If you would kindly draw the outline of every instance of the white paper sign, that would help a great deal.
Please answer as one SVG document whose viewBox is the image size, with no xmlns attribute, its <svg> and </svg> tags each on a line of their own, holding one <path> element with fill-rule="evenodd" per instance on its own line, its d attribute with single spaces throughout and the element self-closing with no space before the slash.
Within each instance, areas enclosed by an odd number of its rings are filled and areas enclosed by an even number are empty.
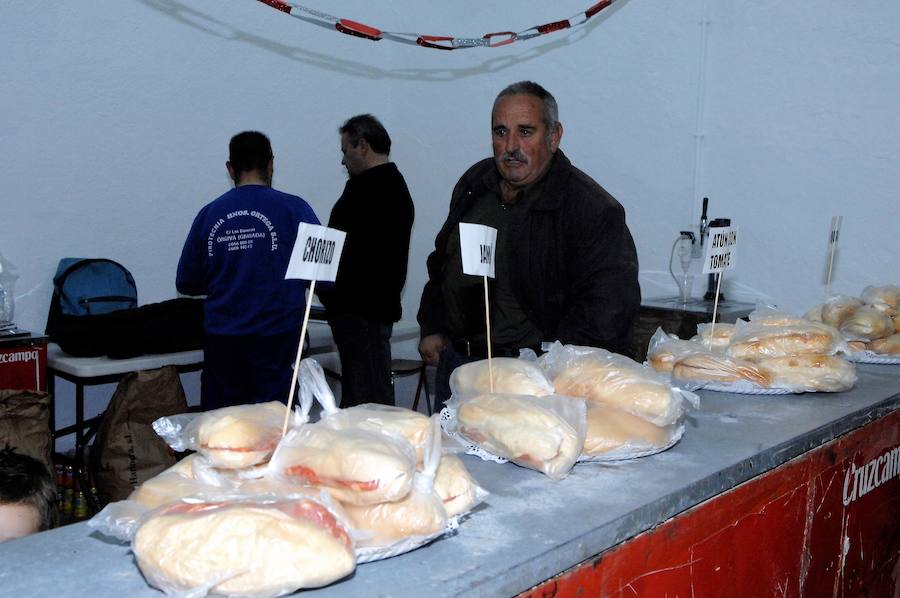
<svg viewBox="0 0 900 598">
<path fill-rule="evenodd" d="M 494 277 L 495 273 L 495 261 L 497 229 L 482 225 L 467 223 L 459 223 L 459 231 L 463 272 L 470 275 Z"/>
<path fill-rule="evenodd" d="M 322 226 L 305 223 L 300 223 L 297 236 L 284 279 L 298 279 L 324 281 L 335 281 L 341 254 L 345 239 L 346 233 L 342 231 Z"/>
<path fill-rule="evenodd" d="M 734 268 L 738 233 L 738 229 L 734 227 L 716 227 L 709 229 L 709 233 L 702 270 L 703 274 L 718 273 Z"/>
</svg>

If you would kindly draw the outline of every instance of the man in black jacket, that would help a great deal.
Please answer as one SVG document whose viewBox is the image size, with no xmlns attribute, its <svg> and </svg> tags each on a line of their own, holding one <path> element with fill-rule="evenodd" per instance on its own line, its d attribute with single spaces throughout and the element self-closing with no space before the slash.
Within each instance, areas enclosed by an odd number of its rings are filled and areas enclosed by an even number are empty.
<svg viewBox="0 0 900 598">
<path fill-rule="evenodd" d="M 341 405 L 345 407 L 370 402 L 394 405 L 394 395 L 391 377 L 391 355 L 390 340 L 393 324 L 401 317 L 401 293 L 406 277 L 410 235 L 414 217 L 414 206 L 404 178 L 389 157 L 391 141 L 387 131 L 375 117 L 367 114 L 350 118 L 340 127 L 342 159 L 350 177 L 341 196 L 333 208 L 328 226 L 347 232 L 336 281 L 333 288 L 317 292 L 325 308 L 342 364 Z"/>
<path fill-rule="evenodd" d="M 494 356 L 517 356 L 521 347 L 539 349 L 544 340 L 600 347 L 616 352 L 625 352 L 630 330 L 639 308 L 638 262 L 634 243 L 627 226 L 623 207 L 590 177 L 572 165 L 559 148 L 562 132 L 555 98 L 540 85 L 526 81 L 510 85 L 498 94 L 492 110 L 492 141 L 494 157 L 477 162 L 462 176 L 453 191 L 449 215 L 436 239 L 435 250 L 427 260 L 429 279 L 424 288 L 418 315 L 421 330 L 420 353 L 428 363 L 438 365 L 435 396 L 439 404 L 449 398 L 449 375 L 459 364 L 487 357 L 482 279 L 462 274 L 458 226 L 460 222 L 480 223 L 499 229 L 491 294 L 492 347 Z"/>
</svg>

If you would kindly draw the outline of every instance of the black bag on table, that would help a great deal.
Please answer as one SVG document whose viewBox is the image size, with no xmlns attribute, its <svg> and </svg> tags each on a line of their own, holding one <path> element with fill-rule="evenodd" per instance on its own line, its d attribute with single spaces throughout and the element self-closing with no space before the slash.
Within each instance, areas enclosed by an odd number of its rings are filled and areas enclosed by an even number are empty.
<svg viewBox="0 0 900 598">
<path fill-rule="evenodd" d="M 203 348 L 203 299 L 179 298 L 137 307 L 137 291 L 133 276 L 125 267 L 112 260 L 100 258 L 90 259 L 64 258 L 60 263 L 54 279 L 54 290 L 47 321 L 46 334 L 68 354 L 79 357 L 93 357 L 107 355 L 114 358 L 128 358 L 145 354 L 174 352 Z"/>
</svg>

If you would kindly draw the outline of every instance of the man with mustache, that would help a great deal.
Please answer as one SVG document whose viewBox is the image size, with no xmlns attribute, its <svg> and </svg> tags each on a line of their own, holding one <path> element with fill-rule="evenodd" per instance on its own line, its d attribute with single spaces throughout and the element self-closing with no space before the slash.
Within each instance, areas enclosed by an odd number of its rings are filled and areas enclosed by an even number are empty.
<svg viewBox="0 0 900 598">
<path fill-rule="evenodd" d="M 429 279 L 423 291 L 418 316 L 421 332 L 419 350 L 426 362 L 438 366 L 435 391 L 438 407 L 449 398 L 449 375 L 460 364 L 486 358 L 485 316 L 482 279 L 462 273 L 458 223 L 462 222 L 482 224 L 498 229 L 495 275 L 490 294 L 493 356 L 517 356 L 521 348 L 531 348 L 540 353 L 541 342 L 551 341 L 599 347 L 624 354 L 632 325 L 639 308 L 638 262 L 634 243 L 625 221 L 624 207 L 587 175 L 572 165 L 559 147 L 563 131 L 554 97 L 536 82 L 522 81 L 504 88 L 494 101 L 491 120 L 493 157 L 480 161 L 463 174 L 453 190 L 448 218 L 437 236 L 434 250 L 427 260 Z"/>
</svg>

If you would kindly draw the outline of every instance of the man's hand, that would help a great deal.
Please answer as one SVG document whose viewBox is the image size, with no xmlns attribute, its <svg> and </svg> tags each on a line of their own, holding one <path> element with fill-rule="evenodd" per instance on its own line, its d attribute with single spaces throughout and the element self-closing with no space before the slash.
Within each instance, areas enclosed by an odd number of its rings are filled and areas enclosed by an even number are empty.
<svg viewBox="0 0 900 598">
<path fill-rule="evenodd" d="M 429 365 L 437 366 L 440 354 L 449 342 L 447 337 L 442 334 L 433 334 L 421 338 L 418 349 L 420 354 L 425 362 Z"/>
</svg>

